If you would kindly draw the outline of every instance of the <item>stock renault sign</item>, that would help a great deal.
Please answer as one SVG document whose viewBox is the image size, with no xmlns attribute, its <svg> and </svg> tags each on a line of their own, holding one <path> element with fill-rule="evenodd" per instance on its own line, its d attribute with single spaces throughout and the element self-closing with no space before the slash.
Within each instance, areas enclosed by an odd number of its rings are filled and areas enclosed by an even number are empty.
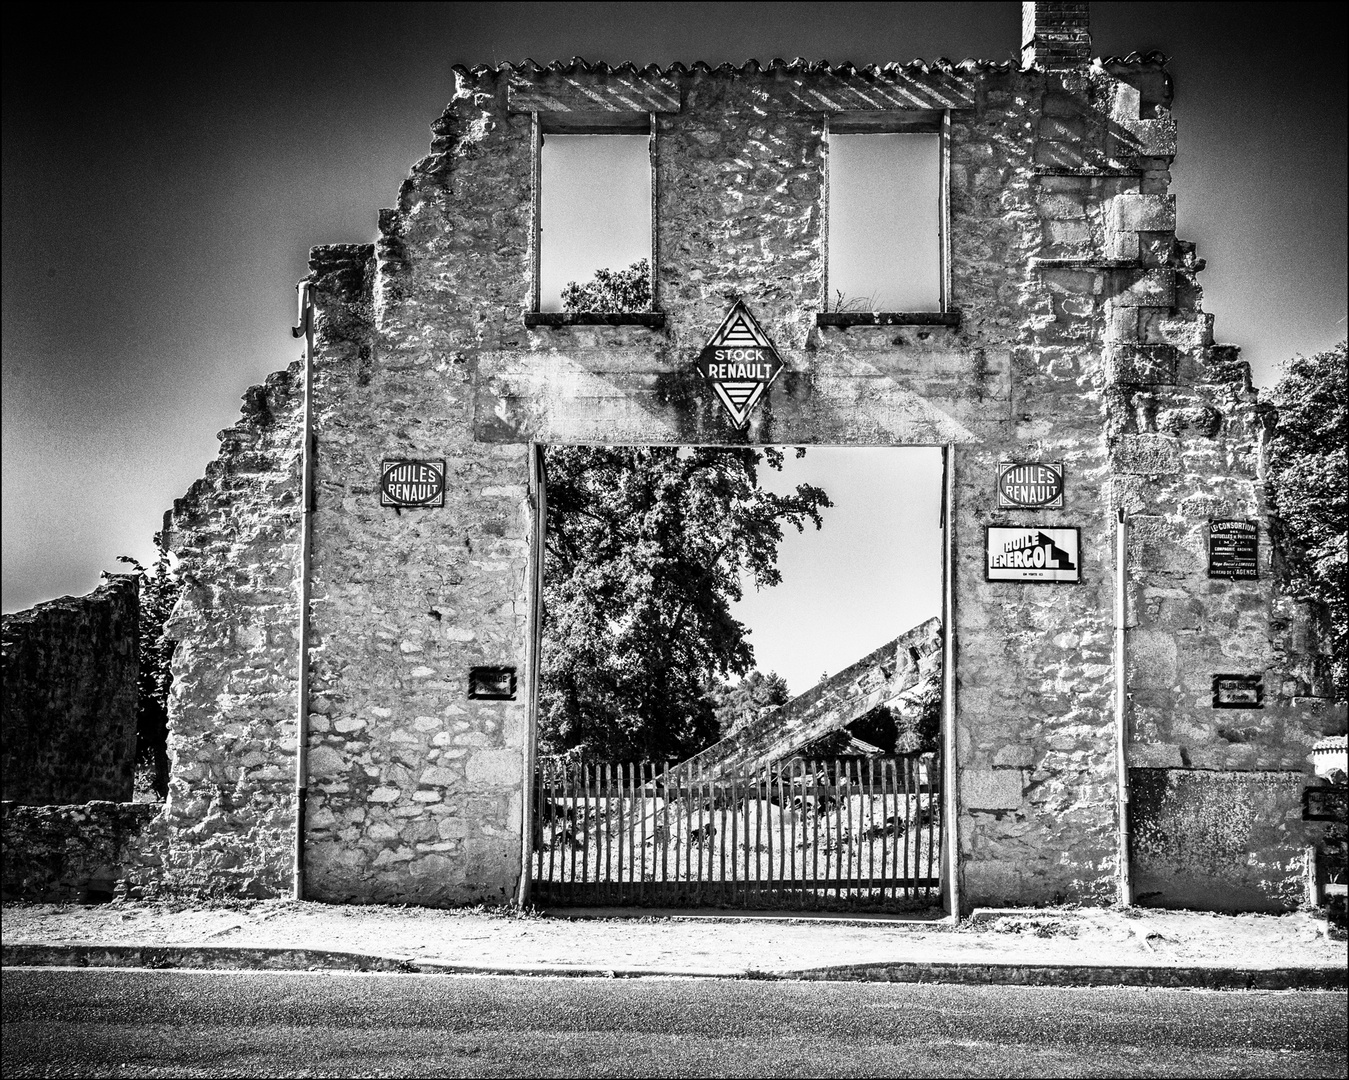
<svg viewBox="0 0 1349 1080">
<path fill-rule="evenodd" d="M 743 301 L 737 300 L 721 325 L 698 356 L 697 366 L 739 429 L 747 426 L 750 413 L 785 365 Z"/>
</svg>

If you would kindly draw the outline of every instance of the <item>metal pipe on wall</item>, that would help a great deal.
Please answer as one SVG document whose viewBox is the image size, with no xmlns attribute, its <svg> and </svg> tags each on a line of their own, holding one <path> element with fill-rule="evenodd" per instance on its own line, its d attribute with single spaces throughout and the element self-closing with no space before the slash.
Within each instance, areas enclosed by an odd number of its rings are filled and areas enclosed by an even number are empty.
<svg viewBox="0 0 1349 1080">
<path fill-rule="evenodd" d="M 305 339 L 304 370 L 304 397 L 301 454 L 301 499 L 298 640 L 298 667 L 296 713 L 296 764 L 295 787 L 296 815 L 293 870 L 293 898 L 304 899 L 304 843 L 307 807 L 309 662 L 308 655 L 308 614 L 310 598 L 311 522 L 314 503 L 313 484 L 313 437 L 312 416 L 314 334 L 311 287 L 309 281 L 297 284 L 298 300 L 297 325 L 292 328 L 292 337 Z"/>
<path fill-rule="evenodd" d="M 529 903 L 532 876 L 536 758 L 540 662 L 543 606 L 542 593 L 547 517 L 546 478 L 542 444 L 531 444 L 530 461 L 530 490 L 533 497 L 534 523 L 529 574 L 530 623 L 527 656 L 527 714 L 524 734 L 521 839 L 521 868 L 516 902 L 522 908 Z"/>
<path fill-rule="evenodd" d="M 943 632 L 942 713 L 943 813 L 946 817 L 944 867 L 948 908 L 952 919 L 958 921 L 961 913 L 961 893 L 959 873 L 959 804 L 957 788 L 957 745 L 955 699 L 955 592 L 954 499 L 955 443 L 948 443 L 943 450 L 943 491 L 942 502 L 943 558 L 942 627 Z"/>
<path fill-rule="evenodd" d="M 1117 774 L 1117 830 L 1118 902 L 1126 907 L 1133 905 L 1129 843 L 1129 785 L 1126 750 L 1128 737 L 1127 688 L 1127 636 L 1128 543 L 1126 515 L 1122 508 L 1117 511 L 1115 560 L 1116 570 L 1115 622 L 1116 636 L 1114 681 L 1115 685 L 1115 750 Z"/>
</svg>

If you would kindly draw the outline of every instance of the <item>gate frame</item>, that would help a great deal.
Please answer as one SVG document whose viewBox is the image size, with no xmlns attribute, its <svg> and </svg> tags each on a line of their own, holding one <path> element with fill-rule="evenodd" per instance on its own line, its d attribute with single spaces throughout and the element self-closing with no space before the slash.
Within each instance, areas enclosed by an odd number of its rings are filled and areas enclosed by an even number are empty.
<svg viewBox="0 0 1349 1080">
<path fill-rule="evenodd" d="M 943 653 L 941 746 L 944 827 L 940 895 L 949 920 L 959 921 L 961 910 L 956 749 L 955 670 L 956 665 L 954 571 L 955 442 L 940 444 L 918 443 L 881 444 L 879 448 L 895 449 L 937 447 L 942 450 L 942 481 L 940 526 L 942 530 L 942 615 Z M 529 502 L 531 514 L 531 539 L 528 564 L 527 718 L 523 749 L 524 767 L 521 804 L 521 864 L 516 899 L 522 909 L 530 903 L 532 862 L 534 855 L 534 778 L 537 766 L 538 672 L 544 611 L 542 597 L 547 515 L 545 448 L 550 445 L 612 445 L 607 443 L 542 442 L 531 438 L 529 445 Z M 758 449 L 760 444 L 676 443 L 622 443 L 634 446 L 664 445 L 730 449 Z M 848 449 L 875 449 L 877 444 L 817 444 L 804 445 Z"/>
</svg>

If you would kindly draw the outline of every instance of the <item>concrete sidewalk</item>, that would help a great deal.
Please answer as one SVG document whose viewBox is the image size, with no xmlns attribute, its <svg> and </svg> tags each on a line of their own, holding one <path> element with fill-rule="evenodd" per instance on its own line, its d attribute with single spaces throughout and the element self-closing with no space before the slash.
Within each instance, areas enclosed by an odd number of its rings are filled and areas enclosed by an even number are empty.
<svg viewBox="0 0 1349 1080">
<path fill-rule="evenodd" d="M 993 983 L 1345 989 L 1346 945 L 1323 921 L 1305 914 L 1232 916 L 1140 909 L 1061 908 L 984 910 L 954 927 L 936 911 L 917 918 L 815 916 L 718 910 L 572 909 L 526 915 L 493 909 L 443 910 L 273 901 L 196 906 L 165 903 L 115 903 L 97 906 L 9 903 L 3 907 L 3 963 L 7 966 L 43 965 L 354 970 L 627 977 L 643 976 Z"/>
</svg>

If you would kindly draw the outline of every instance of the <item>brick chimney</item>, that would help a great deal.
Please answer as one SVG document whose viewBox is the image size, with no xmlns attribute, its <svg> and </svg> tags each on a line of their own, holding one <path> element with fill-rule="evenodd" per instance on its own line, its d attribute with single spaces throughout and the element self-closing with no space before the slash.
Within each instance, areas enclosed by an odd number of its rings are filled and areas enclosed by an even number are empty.
<svg viewBox="0 0 1349 1080">
<path fill-rule="evenodd" d="M 1024 69 L 1061 70 L 1088 66 L 1091 56 L 1088 3 L 1056 2 L 1022 2 L 1022 64 Z"/>
</svg>

